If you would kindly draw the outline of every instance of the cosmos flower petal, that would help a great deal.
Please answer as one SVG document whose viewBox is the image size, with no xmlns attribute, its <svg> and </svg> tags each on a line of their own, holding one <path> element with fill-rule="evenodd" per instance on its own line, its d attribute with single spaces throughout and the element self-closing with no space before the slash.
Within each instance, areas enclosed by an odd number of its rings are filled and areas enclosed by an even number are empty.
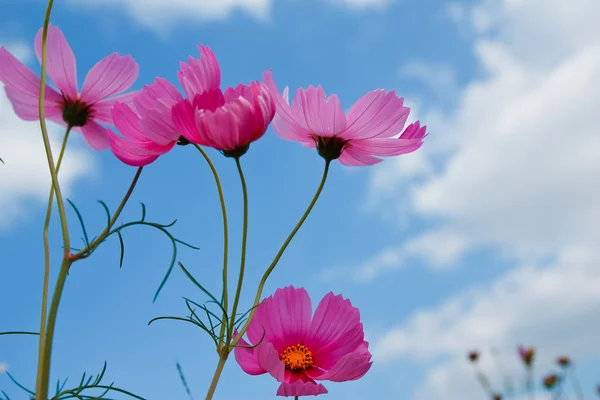
<svg viewBox="0 0 600 400">
<path fill-rule="evenodd" d="M 394 90 L 387 93 L 381 89 L 366 94 L 357 101 L 351 108 L 348 113 L 347 124 L 347 129 L 341 136 L 345 139 L 360 139 L 392 137 L 401 132 L 410 112 L 409 108 L 403 105 L 404 99 L 397 96 Z"/>
<path fill-rule="evenodd" d="M 49 25 L 47 35 L 47 72 L 53 83 L 68 99 L 73 101 L 77 99 L 78 92 L 77 85 L 77 80 L 76 61 L 72 50 L 61 30 L 57 26 Z M 34 40 L 34 50 L 41 65 L 42 57 L 42 40 L 43 28 L 40 28 Z"/>
<path fill-rule="evenodd" d="M 266 373 L 267 371 L 262 368 L 259 363 L 255 355 L 255 349 L 251 348 L 247 348 L 251 345 L 242 338 L 238 341 L 238 346 L 245 346 L 246 348 L 242 347 L 235 347 L 234 352 L 235 358 L 238 364 L 239 364 L 243 371 L 250 375 L 261 375 Z M 238 335 L 236 334 L 234 338 Z"/>
<path fill-rule="evenodd" d="M 299 88 L 292 104 L 292 113 L 296 121 L 301 121 L 301 125 L 305 126 L 312 134 L 323 137 L 329 137 L 337 135 L 346 128 L 346 118 L 338 97 L 334 94 L 327 98 L 322 87 L 316 87 L 310 86 L 306 89 Z"/>
<path fill-rule="evenodd" d="M 15 112 L 19 118 L 26 120 L 35 120 L 39 118 L 39 99 L 40 79 L 28 68 L 8 51 L 4 47 L 0 47 L 0 81 L 4 84 L 7 95 L 13 106 Z M 59 116 L 63 113 L 59 106 L 63 100 L 61 95 L 46 84 L 45 95 L 45 113 L 46 117 Z"/>
<path fill-rule="evenodd" d="M 219 88 L 221 79 L 221 74 L 220 67 L 215 55 L 209 47 L 201 45 L 199 46 L 200 54 L 200 59 L 195 59 L 190 56 L 187 63 L 180 62 L 181 71 L 177 74 L 180 82 L 189 99 L 193 99 L 195 96 L 204 92 Z"/>
<path fill-rule="evenodd" d="M 285 377 L 285 366 L 279 357 L 279 353 L 271 343 L 265 341 L 259 344 L 254 350 L 256 359 L 259 366 L 279 382 L 283 382 Z"/>
<path fill-rule="evenodd" d="M 117 101 L 125 105 L 133 106 L 133 101 L 135 97 L 139 95 L 142 91 L 135 91 L 131 92 L 99 101 L 93 105 L 93 119 L 99 122 L 110 124 L 113 124 L 111 113 L 112 109 Z"/>
<path fill-rule="evenodd" d="M 110 147 L 110 143 L 108 137 L 106 128 L 92 120 L 87 122 L 81 127 L 81 131 L 86 142 L 92 149 L 99 150 L 104 150 Z"/>
<path fill-rule="evenodd" d="M 338 160 L 344 165 L 349 166 L 367 166 L 376 164 L 381 162 L 382 159 L 366 154 L 356 150 L 351 147 L 347 147 L 342 153 Z"/>
<path fill-rule="evenodd" d="M 93 104 L 101 100 L 122 92 L 130 88 L 137 78 L 138 74 L 138 65 L 130 55 L 122 56 L 117 53 L 114 53 L 101 60 L 92 67 L 85 78 L 80 97 L 82 102 L 88 104 Z"/>
<path fill-rule="evenodd" d="M 352 306 L 351 302 L 340 295 L 334 295 L 330 291 L 321 301 L 317 307 L 304 342 L 313 353 L 314 358 L 318 361 L 318 366 L 324 369 L 329 369 L 347 354 L 356 351 L 364 341 L 364 334 L 362 325 L 360 321 L 360 313 L 358 309 Z"/>
<path fill-rule="evenodd" d="M 305 396 L 316 396 L 322 394 L 327 394 L 328 390 L 324 386 L 313 381 L 308 381 L 306 382 L 299 380 L 292 383 L 285 382 L 280 385 L 277 391 L 276 395 L 284 397 Z"/>
<path fill-rule="evenodd" d="M 367 373 L 372 366 L 371 357 L 372 357 L 370 353 L 353 352 L 346 355 L 342 358 L 329 370 L 318 376 L 312 376 L 313 378 L 321 380 L 329 380 L 335 382 L 339 382 L 355 380 L 359 379 Z"/>
<path fill-rule="evenodd" d="M 304 288 L 297 289 L 291 286 L 282 289 L 278 289 L 273 296 L 266 299 L 257 310 L 248 330 L 248 336 L 251 342 L 258 343 L 265 332 L 265 340 L 273 343 L 278 351 L 282 352 L 287 345 L 295 345 L 303 341 L 311 323 L 311 319 L 312 307 L 310 297 Z M 284 309 L 287 312 L 279 312 Z M 283 343 L 287 343 L 284 347 Z"/>
<path fill-rule="evenodd" d="M 207 145 L 197 128 L 195 117 L 195 111 L 192 105 L 188 99 L 182 100 L 172 107 L 172 119 L 174 124 L 184 137 L 191 142 L 202 145 Z"/>
<path fill-rule="evenodd" d="M 124 163 L 130 166 L 138 167 L 147 165 L 155 161 L 160 155 L 155 152 L 148 151 L 140 147 L 138 143 L 128 141 L 120 137 L 113 133 L 107 128 L 111 150 L 118 159 Z"/>
<path fill-rule="evenodd" d="M 277 134 L 283 139 L 296 141 L 303 137 L 306 140 L 310 139 L 310 131 L 304 122 L 299 122 L 295 117 L 289 104 L 288 93 L 288 88 L 286 87 L 282 96 L 279 91 L 273 78 L 271 70 L 264 72 L 263 75 L 263 81 L 273 97 L 276 106 L 277 118 L 281 120 L 274 125 Z"/>
</svg>

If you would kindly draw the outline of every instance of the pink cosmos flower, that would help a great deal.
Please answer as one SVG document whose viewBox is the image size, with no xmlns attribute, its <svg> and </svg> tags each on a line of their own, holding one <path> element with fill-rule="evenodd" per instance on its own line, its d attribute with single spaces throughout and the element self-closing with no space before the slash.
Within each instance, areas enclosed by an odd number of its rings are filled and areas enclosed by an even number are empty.
<svg viewBox="0 0 600 400">
<path fill-rule="evenodd" d="M 137 166 L 149 164 L 178 144 L 184 145 L 191 143 L 212 147 L 228 156 L 239 157 L 247 151 L 249 144 L 263 136 L 275 113 L 275 105 L 270 93 L 264 85 L 253 82 L 249 85 L 240 85 L 235 88 L 227 88 L 223 94 L 220 88 L 221 74 L 218 62 L 210 47 L 199 46 L 201 55 L 198 60 L 190 56 L 187 64 L 182 62 L 178 77 L 187 97 L 185 99 L 172 84 L 160 77 L 152 85 L 144 88 L 141 95 L 134 100 L 134 107 L 116 104 L 113 113 L 115 125 L 123 137 L 110 134 L 111 148 L 117 157 L 127 164 Z"/>
<path fill-rule="evenodd" d="M 235 358 L 243 370 L 250 375 L 259 375 L 268 373 L 281 383 L 277 391 L 277 396 L 309 396 L 329 393 L 326 388 L 315 380 L 339 382 L 357 380 L 367 373 L 372 364 L 358 309 L 340 295 L 336 296 L 330 292 L 320 302 L 313 317 L 310 297 L 303 288 L 297 289 L 290 286 L 278 290 L 274 295 L 264 300 L 258 307 L 247 332 L 249 343 L 242 339 L 235 349 Z"/>
<path fill-rule="evenodd" d="M 106 149 L 109 145 L 106 129 L 98 123 L 112 124 L 110 110 L 116 101 L 130 102 L 134 93 L 112 97 L 130 88 L 138 76 L 138 66 L 131 56 L 121 56 L 115 52 L 94 65 L 86 76 L 81 92 L 78 92 L 75 57 L 64 35 L 58 27 L 50 25 L 48 29 L 47 46 L 47 72 L 58 91 L 46 85 L 44 115 L 50 120 L 66 126 L 71 125 L 74 131 L 81 132 L 89 146 L 98 150 Z M 39 118 L 38 105 L 40 78 L 3 47 L 0 47 L 0 80 L 5 86 L 6 93 L 17 115 L 23 120 L 35 120 Z M 34 41 L 34 48 L 37 58 L 41 63 L 42 43 L 42 29 L 39 29 Z"/>
<path fill-rule="evenodd" d="M 535 355 L 535 349 L 532 347 L 519 346 L 518 349 L 518 353 L 521 359 L 526 366 L 529 367 L 532 365 Z"/>
<path fill-rule="evenodd" d="M 288 87 L 280 94 L 270 71 L 264 73 L 263 80 L 273 95 L 277 108 L 277 115 L 273 123 L 276 133 L 285 140 L 297 141 L 307 147 L 316 148 L 319 154 L 328 161 L 338 159 L 343 164 L 349 166 L 362 166 L 375 164 L 381 161 L 380 156 L 394 156 L 409 153 L 419 149 L 426 134 L 426 126 L 421 126 L 419 121 L 409 125 L 398 138 L 393 137 L 402 131 L 411 110 L 403 105 L 404 99 L 397 96 L 395 91 L 386 92 L 382 89 L 373 91 L 360 98 L 350 109 L 346 116 L 341 106 L 339 98 L 334 94 L 326 98 L 323 88 L 310 86 L 306 89 L 300 88 L 290 106 L 288 95 Z"/>
</svg>

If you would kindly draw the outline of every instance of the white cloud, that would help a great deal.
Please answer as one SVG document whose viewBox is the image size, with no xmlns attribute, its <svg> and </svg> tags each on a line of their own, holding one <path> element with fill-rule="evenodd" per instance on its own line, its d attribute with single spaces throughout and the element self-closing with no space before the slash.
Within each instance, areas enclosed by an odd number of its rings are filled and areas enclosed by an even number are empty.
<svg viewBox="0 0 600 400">
<path fill-rule="evenodd" d="M 467 400 L 481 398 L 482 393 L 465 359 L 465 353 L 473 348 L 496 346 L 511 352 L 518 343 L 537 345 L 542 353 L 541 368 L 548 366 L 552 356 L 565 352 L 579 359 L 600 357 L 597 341 L 600 331 L 596 312 L 600 305 L 600 229 L 600 136 L 597 128 L 600 124 L 600 31 L 596 16 L 600 13 L 600 3 L 595 0 L 574 0 L 566 10 L 560 0 L 484 0 L 475 6 L 455 12 L 457 20 L 470 21 L 477 36 L 473 48 L 482 73 L 460 91 L 455 109 L 446 115 L 438 110 L 425 110 L 423 119 L 435 134 L 428 138 L 420 164 L 429 166 L 416 171 L 418 175 L 402 172 L 392 163 L 383 163 L 374 173 L 371 185 L 373 198 L 388 202 L 395 196 L 401 197 L 400 204 L 430 222 L 437 221 L 432 230 L 398 247 L 404 253 L 412 246 L 414 253 L 436 266 L 432 253 L 441 252 L 438 261 L 456 260 L 462 251 L 483 246 L 494 248 L 518 266 L 494 281 L 468 290 L 449 299 L 437 307 L 417 312 L 384 335 L 374 347 L 379 362 L 404 357 L 426 363 L 430 368 L 414 397 L 422 399 Z"/>
<path fill-rule="evenodd" d="M 22 121 L 15 115 L 11 104 L 5 95 L 3 85 L 0 84 L 0 157 L 5 163 L 0 165 L 0 223 L 0 230 L 8 228 L 19 218 L 23 216 L 30 205 L 26 201 L 33 200 L 37 204 L 46 204 L 51 181 L 49 175 L 45 153 L 38 123 Z M 68 147 L 59 176 L 65 195 L 68 195 L 74 182 L 89 174 L 94 168 L 94 157 L 79 138 L 74 138 Z M 49 124 L 49 133 L 55 161 L 60 147 L 63 129 Z M 31 59 L 31 49 L 25 45 L 15 42 L 9 49 L 17 49 L 15 55 L 24 60 Z"/>
<path fill-rule="evenodd" d="M 160 0 L 69 0 L 73 5 L 94 7 L 96 8 L 110 6 L 121 7 L 140 24 L 160 32 L 180 21 L 224 20 L 236 11 L 241 11 L 253 17 L 261 19 L 268 17 L 274 0 L 172 0 L 166 1 Z"/>
<path fill-rule="evenodd" d="M 457 87 L 455 71 L 451 67 L 444 65 L 435 65 L 419 60 L 414 60 L 404 64 L 400 71 L 401 75 L 409 78 L 413 78 L 421 81 L 436 93 L 433 97 L 443 95 L 451 95 L 458 89 Z"/>
<path fill-rule="evenodd" d="M 538 350 L 540 361 L 538 373 L 542 373 L 556 355 L 568 354 L 576 360 L 588 359 L 600 356 L 597 339 L 600 334 L 600 323 L 596 317 L 600 302 L 600 251 L 583 246 L 564 250 L 553 263 L 534 265 L 527 264 L 510 271 L 491 284 L 475 288 L 448 300 L 437 308 L 417 312 L 401 325 L 387 332 L 374 346 L 374 353 L 378 362 L 388 362 L 401 357 L 436 363 L 429 371 L 424 384 L 417 395 L 418 399 L 468 400 L 481 398 L 480 389 L 475 388 L 476 382 L 467 364 L 466 353 L 473 349 L 489 349 L 492 345 L 512 355 L 517 344 L 534 345 Z M 508 365 L 512 371 L 515 366 Z"/>
</svg>

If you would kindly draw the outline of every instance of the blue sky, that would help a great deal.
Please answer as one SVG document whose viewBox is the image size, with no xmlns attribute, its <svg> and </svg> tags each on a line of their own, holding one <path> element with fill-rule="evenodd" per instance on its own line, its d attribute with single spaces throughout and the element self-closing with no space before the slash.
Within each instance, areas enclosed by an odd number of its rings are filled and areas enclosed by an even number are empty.
<svg viewBox="0 0 600 400">
<path fill-rule="evenodd" d="M 594 181 L 600 172 L 599 141 L 592 127 L 600 122 L 593 108 L 600 104 L 595 76 L 600 72 L 599 30 L 586 9 L 599 6 L 592 0 L 577 0 L 567 19 L 540 0 L 525 3 L 502 1 L 286 0 L 178 1 L 138 3 L 126 0 L 111 0 L 100 8 L 97 1 L 58 1 L 51 20 L 63 30 L 77 57 L 79 81 L 97 60 L 112 52 L 132 55 L 141 67 L 136 89 L 160 76 L 175 82 L 179 61 L 198 54 L 197 44 L 208 44 L 219 58 L 225 86 L 258 79 L 270 67 L 280 88 L 322 84 L 327 92 L 338 94 L 345 109 L 366 92 L 378 88 L 396 89 L 431 132 L 423 149 L 372 168 L 350 169 L 335 164 L 319 203 L 275 270 L 264 293 L 289 284 L 307 287 L 315 305 L 328 290 L 345 295 L 359 308 L 376 361 L 368 376 L 356 382 L 328 385 L 330 399 L 478 399 L 482 396 L 463 357 L 473 347 L 499 347 L 507 356 L 507 368 L 518 374 L 510 354 L 518 343 L 539 345 L 543 371 L 556 353 L 567 352 L 580 360 L 579 373 L 589 393 L 599 377 L 598 313 L 600 193 Z M 124 232 L 126 247 L 124 268 L 118 269 L 119 245 L 113 237 L 89 259 L 76 264 L 70 273 L 60 310 L 53 360 L 53 380 L 99 370 L 106 359 L 109 380 L 150 399 L 185 399 L 174 361 L 180 361 L 196 399 L 204 395 L 217 359 L 208 337 L 200 330 L 171 321 L 146 326 L 154 316 L 185 314 L 184 296 L 203 302 L 204 297 L 176 269 L 156 303 L 151 300 L 170 260 L 169 242 L 157 233 L 141 227 Z M 43 259 L 41 229 L 48 182 L 40 158 L 37 124 L 16 121 L 3 97 L 0 106 L 0 154 L 7 163 L 0 176 L 0 247 L 0 330 L 37 330 Z M 216 190 L 207 166 L 192 148 L 178 148 L 146 169 L 121 221 L 137 219 L 143 201 L 152 221 L 169 222 L 177 217 L 176 236 L 200 247 L 200 251 L 182 250 L 179 259 L 207 286 L 218 291 L 221 257 L 221 220 Z M 308 204 L 318 184 L 324 163 L 315 153 L 299 145 L 279 140 L 271 129 L 242 159 L 249 186 L 250 210 L 247 283 L 242 304 L 249 307 L 260 275 Z M 82 211 L 90 232 L 99 232 L 105 219 L 98 200 L 102 199 L 114 210 L 136 170 L 119 163 L 109 152 L 91 153 L 78 137 L 70 145 L 72 163 L 64 166 L 68 195 Z M 42 1 L 1 0 L 0 41 L 35 69 L 39 68 L 29 49 L 45 13 Z M 210 152 L 223 180 L 230 218 L 231 266 L 238 264 L 242 209 L 240 184 L 232 160 Z M 277 385 L 270 377 L 247 377 L 231 359 L 215 398 L 265 399 L 274 396 Z M 0 359 L 21 382 L 33 387 L 38 341 L 27 336 L 0 339 Z M 52 226 L 55 266 L 60 252 L 59 225 Z M 17 398 L 22 394 L 1 374 L 0 388 Z M 565 147 L 564 132 L 577 132 L 578 140 Z M 78 232 L 75 216 L 70 214 L 71 232 Z"/>
</svg>

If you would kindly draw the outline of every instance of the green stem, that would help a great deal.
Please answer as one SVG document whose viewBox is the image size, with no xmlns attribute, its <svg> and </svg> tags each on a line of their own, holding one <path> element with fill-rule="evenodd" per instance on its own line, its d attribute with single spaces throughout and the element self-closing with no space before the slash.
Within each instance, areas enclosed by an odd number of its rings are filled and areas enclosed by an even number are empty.
<svg viewBox="0 0 600 400">
<path fill-rule="evenodd" d="M 221 355 L 210 386 L 206 397 L 206 400 L 211 400 L 216 390 L 217 385 L 223 370 L 225 364 L 227 359 L 227 355 L 225 352 L 224 355 Z"/>
<path fill-rule="evenodd" d="M 195 144 L 194 145 L 204 158 L 211 169 L 218 191 L 222 214 L 223 224 L 224 245 L 223 254 L 223 307 L 226 311 L 228 308 L 228 275 L 227 271 L 228 257 L 228 224 L 226 206 L 222 188 L 217 170 L 209 157 L 203 149 L 199 145 Z M 226 316 L 224 313 L 219 337 L 222 347 L 225 343 L 225 330 L 227 323 Z"/>
<path fill-rule="evenodd" d="M 89 245 L 80 251 L 74 254 L 72 254 L 68 257 L 73 261 L 89 257 L 102 241 L 104 241 L 110 233 L 112 227 L 113 227 L 133 192 L 137 184 L 143 170 L 143 167 L 139 167 L 126 193 L 114 214 L 110 219 L 108 224 L 98 237 L 92 241 Z"/>
<path fill-rule="evenodd" d="M 48 202 L 46 215 L 43 230 L 44 254 L 44 273 L 42 294 L 40 323 L 39 336 L 38 363 L 38 373 L 40 372 L 42 365 L 42 357 L 44 353 L 45 342 L 45 334 L 47 315 L 47 304 L 49 284 L 50 266 L 50 257 L 49 238 L 48 234 L 51 217 L 54 198 L 54 187 L 51 187 Z M 56 171 L 58 175 L 61 166 L 71 128 L 69 124 L 65 133 L 56 166 Z"/>
<path fill-rule="evenodd" d="M 272 262 L 263 275 L 260 281 L 252 308 L 248 318 L 235 340 L 234 339 L 230 346 L 231 348 L 235 347 L 247 330 L 259 304 L 263 289 L 270 274 L 276 266 L 287 247 L 295 235 L 303 224 L 315 205 L 324 187 L 329 171 L 330 161 L 326 160 L 325 167 L 320 184 L 313 198 L 305 212 L 301 218 L 287 238 Z"/>
<path fill-rule="evenodd" d="M 295 400 L 299 400 L 299 396 L 295 396 Z"/>
<path fill-rule="evenodd" d="M 36 400 L 44 400 L 47 398 L 49 383 L 50 368 L 52 348 L 57 314 L 60 301 L 68 273 L 72 262 L 69 258 L 65 257 L 63 260 L 60 270 L 56 286 L 51 303 L 45 337 L 44 346 L 42 357 L 41 370 L 38 376 L 36 388 Z"/>
<path fill-rule="evenodd" d="M 574 369 L 572 366 L 570 369 L 569 367 L 569 373 L 574 390 L 576 393 L 579 400 L 583 400 L 584 396 L 583 395 L 583 391 L 581 385 L 578 380 L 575 374 Z"/>
<path fill-rule="evenodd" d="M 239 157 L 236 157 L 235 159 L 242 187 L 243 197 L 243 224 L 242 239 L 241 258 L 240 269 L 237 287 L 230 319 L 230 326 L 235 327 L 235 319 L 241 294 L 245 269 L 246 250 L 247 242 L 248 216 L 248 198 L 246 182 L 240 162 Z M 230 328 L 227 340 L 227 344 L 231 342 L 232 333 Z"/>
</svg>

